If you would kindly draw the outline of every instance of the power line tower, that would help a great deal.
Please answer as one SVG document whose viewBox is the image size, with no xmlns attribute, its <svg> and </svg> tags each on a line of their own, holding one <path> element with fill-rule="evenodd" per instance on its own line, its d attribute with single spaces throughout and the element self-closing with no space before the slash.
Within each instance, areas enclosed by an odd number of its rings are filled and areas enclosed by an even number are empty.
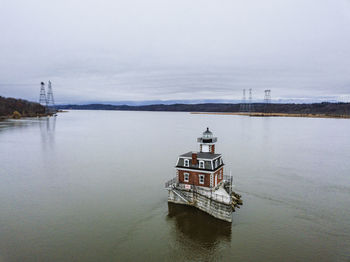
<svg viewBox="0 0 350 262">
<path fill-rule="evenodd" d="M 265 91 L 264 103 L 266 104 L 270 104 L 271 102 L 271 90 L 265 90 L 264 93 Z"/>
<path fill-rule="evenodd" d="M 47 109 L 48 103 L 45 90 L 45 86 L 44 82 L 41 82 L 40 95 L 39 99 L 39 103 L 45 107 L 45 111 Z"/>
<path fill-rule="evenodd" d="M 249 89 L 249 99 L 248 108 L 248 112 L 253 112 L 254 110 L 254 106 L 252 102 L 252 89 Z"/>
<path fill-rule="evenodd" d="M 265 95 L 264 98 L 264 112 L 266 113 L 268 112 L 270 108 L 271 98 L 271 90 L 264 90 Z"/>
<path fill-rule="evenodd" d="M 246 96 L 246 89 L 243 89 L 243 95 L 240 107 L 240 112 L 245 112 L 247 111 Z"/>
<path fill-rule="evenodd" d="M 52 88 L 51 81 L 48 82 L 47 100 L 47 104 L 48 106 L 50 111 L 55 111 L 55 106 L 53 93 Z"/>
</svg>

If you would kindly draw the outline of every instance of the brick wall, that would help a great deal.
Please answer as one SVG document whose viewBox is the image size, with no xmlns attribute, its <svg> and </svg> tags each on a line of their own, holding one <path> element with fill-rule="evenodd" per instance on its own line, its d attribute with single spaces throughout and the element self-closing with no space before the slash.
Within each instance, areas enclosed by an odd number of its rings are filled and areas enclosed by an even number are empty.
<svg viewBox="0 0 350 262">
<path fill-rule="evenodd" d="M 217 183 L 220 183 L 223 179 L 223 167 L 221 167 L 221 168 L 217 170 L 214 174 L 214 182 L 215 180 L 215 176 L 216 174 L 218 178 Z"/>
<path fill-rule="evenodd" d="M 179 182 L 181 183 L 193 185 L 199 186 L 203 186 L 210 187 L 210 174 L 202 173 L 201 172 L 187 171 L 178 170 L 179 174 Z M 189 173 L 189 182 L 184 182 L 184 173 Z M 204 184 L 200 184 L 199 181 L 199 175 L 204 175 Z"/>
</svg>

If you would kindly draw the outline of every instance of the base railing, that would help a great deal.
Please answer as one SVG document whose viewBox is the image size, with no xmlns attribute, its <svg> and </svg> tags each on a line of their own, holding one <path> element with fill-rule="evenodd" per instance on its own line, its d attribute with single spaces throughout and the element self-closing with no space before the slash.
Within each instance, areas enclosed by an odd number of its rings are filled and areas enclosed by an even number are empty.
<svg viewBox="0 0 350 262">
<path fill-rule="evenodd" d="M 165 188 L 167 188 L 172 187 L 177 185 L 177 177 L 175 177 L 165 183 Z"/>
</svg>

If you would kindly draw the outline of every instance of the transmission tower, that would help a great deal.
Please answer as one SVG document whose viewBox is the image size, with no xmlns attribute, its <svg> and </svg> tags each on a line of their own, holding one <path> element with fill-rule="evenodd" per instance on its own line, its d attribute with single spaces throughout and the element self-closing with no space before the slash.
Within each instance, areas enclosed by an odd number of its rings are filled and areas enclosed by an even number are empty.
<svg viewBox="0 0 350 262">
<path fill-rule="evenodd" d="M 45 91 L 45 86 L 44 82 L 41 82 L 41 87 L 40 92 L 39 103 L 47 108 L 48 104 L 48 103 Z"/>
<path fill-rule="evenodd" d="M 51 111 L 55 111 L 55 106 L 53 93 L 51 83 L 51 81 L 48 82 L 47 99 L 47 104 L 49 108 Z"/>
<path fill-rule="evenodd" d="M 271 90 L 264 90 L 265 95 L 264 98 L 264 111 L 265 113 L 270 112 L 271 112 L 271 105 L 270 107 L 271 99 Z"/>
<path fill-rule="evenodd" d="M 254 110 L 254 105 L 252 103 L 252 89 L 249 89 L 249 97 L 248 110 L 249 112 L 253 112 Z"/>
<path fill-rule="evenodd" d="M 240 112 L 245 112 L 247 111 L 246 96 L 246 89 L 243 89 L 243 94 L 242 101 L 240 107 Z"/>
<path fill-rule="evenodd" d="M 266 104 L 270 104 L 271 102 L 271 90 L 265 90 L 264 93 L 265 91 L 264 103 Z"/>
</svg>

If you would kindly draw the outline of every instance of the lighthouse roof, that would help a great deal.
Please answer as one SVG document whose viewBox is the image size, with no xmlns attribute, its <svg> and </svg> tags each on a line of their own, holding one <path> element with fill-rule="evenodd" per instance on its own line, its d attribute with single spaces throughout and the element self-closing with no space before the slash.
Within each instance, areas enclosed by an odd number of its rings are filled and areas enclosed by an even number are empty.
<svg viewBox="0 0 350 262">
<path fill-rule="evenodd" d="M 199 170 L 210 171 L 214 171 L 222 167 L 224 164 L 222 161 L 221 154 L 215 154 L 207 152 L 189 152 L 179 156 L 178 161 L 176 167 L 178 168 L 182 168 Z M 188 160 L 187 164 L 186 166 L 185 160 Z M 203 166 L 200 166 L 200 162 L 202 162 Z M 194 161 L 193 154 L 195 157 L 196 161 Z"/>
<path fill-rule="evenodd" d="M 197 142 L 200 143 L 215 143 L 217 142 L 217 138 L 215 137 L 213 137 L 213 133 L 210 131 L 208 127 L 207 127 L 206 131 L 203 132 L 202 137 L 197 138 Z"/>
<path fill-rule="evenodd" d="M 206 131 L 203 132 L 203 138 L 208 139 L 213 138 L 213 133 L 209 130 L 208 126 L 206 130 Z"/>
</svg>

